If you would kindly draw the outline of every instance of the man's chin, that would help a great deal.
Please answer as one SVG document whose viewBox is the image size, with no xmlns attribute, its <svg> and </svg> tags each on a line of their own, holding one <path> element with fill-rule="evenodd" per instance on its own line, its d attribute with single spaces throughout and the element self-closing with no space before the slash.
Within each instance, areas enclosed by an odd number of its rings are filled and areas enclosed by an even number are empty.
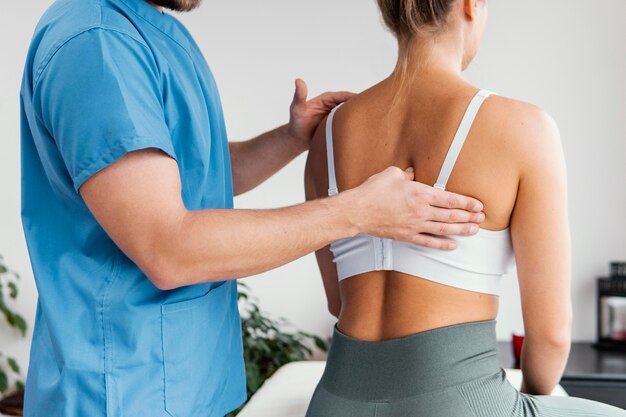
<svg viewBox="0 0 626 417">
<path fill-rule="evenodd" d="M 200 6 L 202 0 L 150 0 L 150 2 L 154 4 L 174 11 L 185 12 L 190 11 Z"/>
</svg>

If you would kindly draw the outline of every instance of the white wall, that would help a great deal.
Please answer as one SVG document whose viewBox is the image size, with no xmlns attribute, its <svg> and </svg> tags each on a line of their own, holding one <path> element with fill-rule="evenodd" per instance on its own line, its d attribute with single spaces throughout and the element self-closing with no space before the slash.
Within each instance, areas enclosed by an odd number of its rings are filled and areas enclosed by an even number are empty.
<svg viewBox="0 0 626 417">
<path fill-rule="evenodd" d="M 484 88 L 541 105 L 555 117 L 561 128 L 570 177 L 571 213 L 574 259 L 573 292 L 575 311 L 574 338 L 589 341 L 595 336 L 594 277 L 607 273 L 609 260 L 626 259 L 626 27 L 622 23 L 626 7 L 624 0 L 601 0 L 591 3 L 580 0 L 531 0 L 526 2 L 490 1 L 491 20 L 481 52 L 466 77 Z M 195 35 L 219 82 L 231 138 L 247 138 L 286 121 L 294 77 L 304 77 L 313 95 L 327 89 L 362 90 L 386 76 L 393 67 L 396 43 L 381 26 L 374 0 L 262 1 L 229 1 L 207 0 L 198 11 L 181 17 Z M 19 124 L 18 91 L 25 54 L 36 21 L 50 0 L 31 0 L 27 2 L 3 2 L 0 17 L 0 187 L 0 253 L 24 276 L 19 310 L 33 322 L 36 293 L 19 220 Z M 261 301 L 262 307 L 276 316 L 285 316 L 299 327 L 328 336 L 333 321 L 326 311 L 324 297 L 314 258 L 309 256 L 277 270 L 246 280 Z M 304 161 L 303 156 L 264 185 L 236 200 L 237 207 L 274 207 L 303 201 L 302 176 Z M 515 277 L 505 279 L 498 329 L 499 337 L 505 339 L 521 322 Z M 5 326 L 0 325 L 0 351 L 16 354 L 25 365 L 29 344 L 6 338 Z"/>
</svg>

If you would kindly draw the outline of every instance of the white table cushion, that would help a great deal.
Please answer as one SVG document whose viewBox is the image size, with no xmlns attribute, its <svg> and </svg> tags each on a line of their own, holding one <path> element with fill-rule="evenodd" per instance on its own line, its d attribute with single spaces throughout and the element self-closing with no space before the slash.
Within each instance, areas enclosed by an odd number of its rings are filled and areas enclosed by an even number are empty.
<svg viewBox="0 0 626 417">
<path fill-rule="evenodd" d="M 293 362 L 282 367 L 270 378 L 260 388 L 237 417 L 304 417 L 315 388 L 323 373 L 325 365 L 325 361 L 309 361 L 305 362 Z M 506 369 L 507 378 L 517 390 L 521 385 L 522 375 L 520 370 Z M 551 395 L 558 396 L 568 396 L 561 386 L 557 386 Z"/>
</svg>

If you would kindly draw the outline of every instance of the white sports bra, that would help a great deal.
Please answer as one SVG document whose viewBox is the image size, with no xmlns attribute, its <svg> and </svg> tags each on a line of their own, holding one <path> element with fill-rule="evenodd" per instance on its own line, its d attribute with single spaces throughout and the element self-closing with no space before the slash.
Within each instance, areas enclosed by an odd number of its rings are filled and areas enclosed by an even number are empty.
<svg viewBox="0 0 626 417">
<path fill-rule="evenodd" d="M 456 250 L 448 252 L 404 242 L 363 234 L 334 242 L 331 246 L 339 280 L 372 271 L 391 270 L 411 275 L 453 287 L 488 294 L 498 295 L 500 279 L 505 274 L 511 271 L 515 264 L 514 255 L 509 228 L 498 231 L 493 231 L 482 229 L 474 236 L 454 236 L 459 245 Z M 444 190 L 457 159 L 475 118 L 484 100 L 493 93 L 482 89 L 471 100 L 449 149 L 434 187 Z M 329 115 L 326 126 L 326 141 L 328 165 L 329 195 L 336 195 L 338 191 L 335 173 L 332 131 L 332 124 L 336 107 Z"/>
</svg>

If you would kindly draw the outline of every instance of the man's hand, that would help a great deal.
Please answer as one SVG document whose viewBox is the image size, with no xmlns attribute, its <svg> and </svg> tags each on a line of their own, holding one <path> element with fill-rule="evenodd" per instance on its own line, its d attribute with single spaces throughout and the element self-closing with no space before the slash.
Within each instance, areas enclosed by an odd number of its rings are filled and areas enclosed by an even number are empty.
<svg viewBox="0 0 626 417">
<path fill-rule="evenodd" d="M 327 92 L 307 101 L 308 90 L 305 82 L 301 79 L 295 80 L 295 94 L 290 109 L 290 119 L 287 128 L 289 136 L 295 146 L 302 151 L 308 150 L 310 142 L 317 127 L 322 120 L 333 108 L 354 96 L 354 93 L 348 92 Z"/>
<path fill-rule="evenodd" d="M 289 123 L 248 141 L 230 143 L 234 194 L 239 195 L 253 189 L 279 170 L 292 160 L 302 153 L 309 150 L 312 137 L 319 123 L 334 107 L 352 97 L 354 93 L 344 92 L 327 92 L 307 102 L 307 88 L 305 82 L 298 78 L 293 101 L 290 110 L 290 119 Z"/>
<path fill-rule="evenodd" d="M 412 167 L 404 171 L 396 167 L 391 167 L 371 177 L 360 186 L 340 194 L 346 201 L 345 209 L 358 232 L 409 242 L 423 246 L 452 251 L 457 245 L 455 241 L 444 235 L 473 235 L 479 231 L 478 223 L 484 222 L 483 205 L 476 199 L 444 191 L 413 181 L 414 173 Z"/>
</svg>

